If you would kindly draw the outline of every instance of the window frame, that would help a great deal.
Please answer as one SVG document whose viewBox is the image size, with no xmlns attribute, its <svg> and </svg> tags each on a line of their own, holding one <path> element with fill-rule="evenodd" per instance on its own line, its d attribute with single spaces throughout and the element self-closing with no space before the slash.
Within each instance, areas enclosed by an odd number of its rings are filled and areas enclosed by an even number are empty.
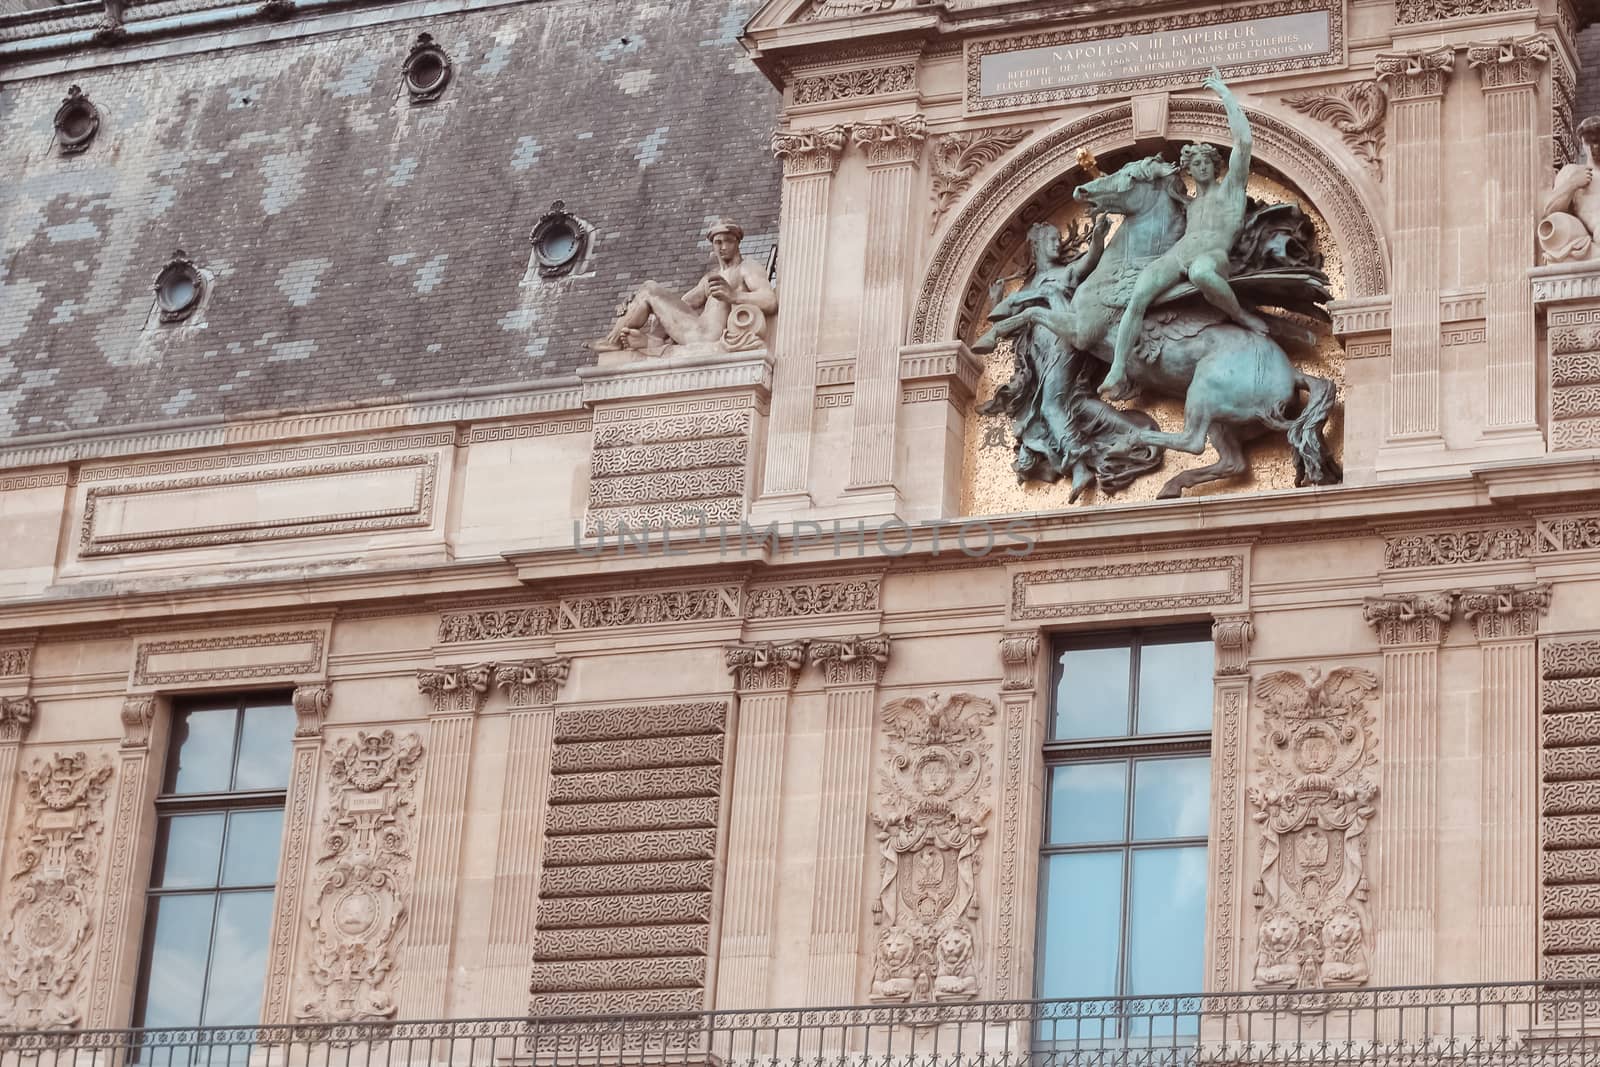
<svg viewBox="0 0 1600 1067">
<path fill-rule="evenodd" d="M 1211 776 L 1215 774 L 1213 746 L 1215 702 L 1211 699 L 1213 720 L 1204 731 L 1182 731 L 1159 734 L 1134 734 L 1139 713 L 1141 652 L 1146 644 L 1214 643 L 1210 622 L 1130 627 L 1115 630 L 1049 634 L 1050 668 L 1045 713 L 1045 739 L 1042 745 L 1041 813 L 1036 885 L 1033 991 L 1035 999 L 1045 999 L 1044 982 L 1047 955 L 1049 859 L 1057 854 L 1118 852 L 1121 874 L 1115 990 L 1087 999 L 1111 1001 L 1123 998 L 1198 993 L 1202 990 L 1173 990 L 1150 994 L 1128 992 L 1133 857 L 1136 852 L 1202 846 L 1210 861 L 1212 821 L 1208 816 L 1205 835 L 1139 840 L 1134 837 L 1134 821 L 1137 761 L 1208 757 Z M 1058 740 L 1051 737 L 1064 670 L 1062 654 L 1073 649 L 1129 648 L 1128 712 L 1123 734 Z M 1121 837 L 1117 840 L 1072 844 L 1052 844 L 1051 782 L 1054 767 L 1106 763 L 1119 763 L 1126 767 Z M 1209 687 L 1214 677 L 1215 652 L 1213 647 L 1213 673 L 1205 679 Z M 1204 914 L 1209 915 L 1210 884 Z"/>
<path fill-rule="evenodd" d="M 247 713 L 253 708 L 292 708 L 292 691 L 274 689 L 216 694 L 197 694 L 174 701 L 170 714 L 175 729 L 169 734 L 154 803 L 154 832 L 150 864 L 143 892 L 144 904 L 130 1025 L 137 1029 L 149 1029 L 146 1019 L 155 952 L 157 902 L 166 898 L 207 896 L 212 902 L 206 957 L 201 979 L 200 1021 L 182 1028 L 222 1025 L 231 1028 L 260 1026 L 261 1018 L 252 1023 L 207 1024 L 202 1020 L 211 995 L 210 984 L 217 942 L 217 923 L 225 896 L 271 891 L 275 909 L 278 884 L 282 874 L 275 859 L 272 883 L 222 884 L 235 813 L 277 810 L 286 820 L 289 781 L 280 788 L 175 793 L 178 755 L 175 724 L 186 714 L 198 711 L 232 709 L 235 713 L 230 751 L 229 786 L 238 782 Z M 165 829 L 172 817 L 215 814 L 223 816 L 223 828 L 217 846 L 217 866 L 210 885 L 162 886 L 169 842 Z M 280 821 L 280 853 L 282 834 L 288 827 Z"/>
</svg>

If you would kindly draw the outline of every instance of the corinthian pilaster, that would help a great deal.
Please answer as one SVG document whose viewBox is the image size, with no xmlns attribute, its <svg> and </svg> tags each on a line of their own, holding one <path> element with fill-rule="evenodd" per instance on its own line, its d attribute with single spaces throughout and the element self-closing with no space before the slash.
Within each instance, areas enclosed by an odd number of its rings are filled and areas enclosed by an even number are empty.
<svg viewBox="0 0 1600 1067">
<path fill-rule="evenodd" d="M 1436 444 L 1440 434 L 1440 298 L 1442 154 L 1442 99 L 1454 62 L 1453 49 L 1443 47 L 1417 52 L 1381 54 L 1374 61 L 1378 79 L 1386 84 L 1389 92 L 1390 172 L 1395 224 L 1392 291 L 1392 329 L 1390 443 Z"/>
<path fill-rule="evenodd" d="M 847 139 L 846 127 L 834 126 L 814 130 L 774 133 L 771 148 L 784 167 L 780 214 L 779 274 L 782 280 L 782 310 L 777 319 L 772 390 L 763 487 L 765 497 L 792 497 L 806 503 L 816 358 L 823 296 L 828 214 L 833 175 Z"/>
<path fill-rule="evenodd" d="M 1537 721 L 1538 671 L 1536 633 L 1540 616 L 1549 609 L 1551 590 L 1548 584 L 1462 591 L 1460 598 L 1461 615 L 1472 625 L 1481 649 L 1481 745 L 1482 849 L 1480 855 L 1479 973 L 1484 981 L 1522 981 L 1536 978 L 1538 839 Z"/>
<path fill-rule="evenodd" d="M 813 894 L 807 1000 L 815 1006 L 854 1003 L 861 932 L 862 884 L 867 857 L 867 821 L 871 782 L 871 752 L 877 689 L 889 655 L 890 641 L 886 635 L 867 637 L 819 640 L 810 646 L 810 661 L 822 668 L 828 697 L 823 741 L 821 793 L 818 805 L 816 877 Z"/>
<path fill-rule="evenodd" d="M 786 641 L 725 646 L 726 664 L 734 676 L 739 698 L 727 865 L 722 918 L 717 1006 L 744 1009 L 768 1006 L 775 930 L 779 830 L 790 693 L 804 661 L 807 641 Z"/>
<path fill-rule="evenodd" d="M 571 668 L 568 658 L 557 657 L 496 665 L 494 683 L 505 691 L 511 710 L 507 723 L 506 752 L 489 934 L 485 1010 L 488 1014 L 510 1016 L 526 1012 L 531 945 L 534 941 L 557 698 Z"/>
<path fill-rule="evenodd" d="M 909 261 L 913 235 L 920 230 L 912 223 L 912 203 L 917 168 L 926 134 L 926 121 L 921 114 L 855 125 L 851 132 L 851 143 L 866 153 L 869 171 L 865 241 L 865 268 L 858 334 L 849 489 L 894 493 L 896 426 L 900 396 L 899 351 L 904 335 Z"/>
<path fill-rule="evenodd" d="M 400 972 L 402 985 L 401 1012 L 413 1018 L 440 1018 L 446 1015 L 461 855 L 475 721 L 492 678 L 490 664 L 418 670 L 417 686 L 432 702 L 426 746 L 429 756 L 423 806 L 420 816 L 410 923 L 405 936 Z"/>
<path fill-rule="evenodd" d="M 1219 617 L 1213 623 L 1214 669 L 1212 751 L 1212 781 L 1216 783 L 1211 820 L 1215 845 L 1209 855 L 1211 870 L 1211 934 L 1208 946 L 1208 988 L 1217 992 L 1244 988 L 1238 965 L 1238 951 L 1242 942 L 1237 924 L 1241 905 L 1241 785 L 1248 773 L 1245 740 L 1250 680 L 1249 653 L 1255 630 L 1249 614 Z"/>
<path fill-rule="evenodd" d="M 324 685 L 298 687 L 291 698 L 297 721 L 292 744 L 291 768 L 285 804 L 284 823 L 270 941 L 266 996 L 263 1011 L 263 1023 L 281 1024 L 293 1022 L 290 999 L 299 932 L 303 924 L 303 899 L 311 841 L 315 830 L 313 822 L 322 744 L 322 729 L 331 701 L 331 689 Z"/>
<path fill-rule="evenodd" d="M 17 778 L 19 748 L 37 714 L 36 702 L 28 696 L 0 696 L 0 842 L 9 841 L 9 818 L 14 784 Z"/>
<path fill-rule="evenodd" d="M 1453 593 L 1430 593 L 1367 599 L 1363 616 L 1376 630 L 1383 656 L 1384 669 L 1382 711 L 1380 795 L 1384 798 L 1385 828 L 1378 836 L 1381 878 L 1386 897 L 1377 926 L 1375 981 L 1384 985 L 1425 983 L 1433 980 L 1435 919 L 1438 912 L 1438 879 L 1439 647 L 1446 634 L 1453 607 Z"/>
<path fill-rule="evenodd" d="M 93 1029 L 122 1025 L 132 996 L 138 943 L 135 918 L 143 914 L 134 897 L 143 890 L 134 884 L 134 871 L 138 865 L 140 843 L 148 838 L 154 817 L 146 782 L 150 738 L 158 706 L 154 696 L 129 696 L 124 700 L 121 715 L 123 730 L 116 781 L 116 792 L 102 914 L 96 938 L 93 979 L 87 1025 Z"/>
<path fill-rule="evenodd" d="M 1027 995 L 1033 971 L 1034 909 L 1025 905 L 1027 887 L 1036 884 L 1039 852 L 1029 844 L 1042 839 L 1042 794 L 1036 784 L 1042 780 L 1043 704 L 1038 700 L 1037 677 L 1041 639 L 1037 630 L 1002 634 L 998 644 L 1002 670 L 1001 705 L 1002 798 L 999 831 L 999 892 L 996 899 L 995 972 L 994 998 L 1002 1000 Z"/>
<path fill-rule="evenodd" d="M 1537 132 L 1540 114 L 1537 83 L 1554 52 L 1554 44 L 1547 36 L 1538 35 L 1470 45 L 1466 60 L 1481 76 L 1485 107 L 1485 189 L 1488 247 L 1495 252 L 1486 259 L 1486 398 L 1484 431 L 1488 433 L 1525 432 L 1536 443 L 1540 442 L 1537 420 L 1537 378 L 1534 305 L 1527 269 L 1534 264 L 1535 206 L 1543 179 Z"/>
</svg>

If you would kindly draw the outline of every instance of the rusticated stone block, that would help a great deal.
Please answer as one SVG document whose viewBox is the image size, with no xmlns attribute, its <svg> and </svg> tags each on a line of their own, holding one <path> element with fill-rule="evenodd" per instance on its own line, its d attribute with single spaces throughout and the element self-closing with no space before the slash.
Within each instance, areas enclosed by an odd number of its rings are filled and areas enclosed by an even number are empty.
<svg viewBox="0 0 1600 1067">
<path fill-rule="evenodd" d="M 681 736 L 640 738 L 623 741 L 604 741 L 563 744 L 554 754 L 553 770 L 557 773 L 609 770 L 655 768 L 718 764 L 722 757 L 722 737 L 718 735 Z"/>
<path fill-rule="evenodd" d="M 691 952 L 704 953 L 709 945 L 709 927 L 703 923 L 670 925 L 636 926 L 618 929 L 557 929 L 543 931 L 537 935 L 535 952 L 541 959 L 552 960 L 676 956 Z"/>
<path fill-rule="evenodd" d="M 1600 882 L 1600 851 L 1587 849 L 1554 850 L 1546 849 L 1542 865 L 1545 884 L 1572 884 Z"/>
<path fill-rule="evenodd" d="M 1550 782 L 1566 780 L 1589 780 L 1600 776 L 1600 745 L 1591 745 L 1545 749 L 1543 757 L 1543 770 L 1545 781 Z"/>
<path fill-rule="evenodd" d="M 649 924 L 708 923 L 711 915 L 711 899 L 708 893 L 697 891 L 691 892 L 542 899 L 538 905 L 537 922 L 540 931 L 568 928 L 603 927 L 601 933 L 608 936 L 619 928 Z"/>
<path fill-rule="evenodd" d="M 1593 743 L 1594 739 L 1600 738 L 1600 710 L 1588 710 L 1554 714 L 1547 714 L 1542 717 L 1543 743 L 1551 748 L 1577 746 Z M 1547 705 L 1546 711 L 1554 710 Z"/>
<path fill-rule="evenodd" d="M 643 831 L 567 836 L 549 839 L 542 859 L 548 867 L 578 866 L 587 864 L 651 862 L 715 858 L 716 834 L 714 829 Z"/>
<path fill-rule="evenodd" d="M 1541 891 L 1541 912 L 1546 919 L 1567 918 L 1600 918 L 1600 885 L 1547 885 Z"/>
<path fill-rule="evenodd" d="M 1547 919 L 1543 927 L 1544 941 L 1544 951 L 1547 955 L 1600 954 L 1600 918 L 1583 918 L 1579 919 Z"/>
<path fill-rule="evenodd" d="M 577 1015 L 661 1014 L 675 1012 L 696 1012 L 703 1008 L 704 992 L 701 987 L 682 989 L 633 990 L 606 992 L 542 992 L 534 994 L 530 1007 L 531 1015 L 538 1017 L 553 1017 Z"/>
<path fill-rule="evenodd" d="M 1556 849 L 1584 848 L 1589 849 L 1600 848 L 1600 815 L 1573 815 L 1557 817 L 1547 817 L 1544 821 L 1544 840 L 1547 848 Z"/>
<path fill-rule="evenodd" d="M 1542 978 L 1555 981 L 1592 981 L 1597 961 L 1594 955 L 1560 955 L 1547 953 L 1541 961 Z"/>
<path fill-rule="evenodd" d="M 1547 782 L 1543 789 L 1542 813 L 1547 816 L 1579 814 L 1600 812 L 1600 780 L 1564 781 Z"/>
<path fill-rule="evenodd" d="M 698 702 L 601 709 L 571 709 L 558 712 L 555 725 L 555 739 L 558 744 L 572 741 L 611 740 L 630 738 L 722 733 L 729 706 L 723 702 Z"/>
<path fill-rule="evenodd" d="M 707 961 L 704 956 L 537 961 L 532 966 L 531 992 L 602 991 L 693 986 L 704 982 Z"/>
<path fill-rule="evenodd" d="M 633 831 L 654 828 L 690 828 L 713 827 L 717 825 L 718 801 L 716 796 L 665 800 L 617 801 L 594 803 L 567 804 L 549 809 L 546 836 L 554 837 L 563 835 L 613 831 Z"/>
<path fill-rule="evenodd" d="M 1547 680 L 1541 684 L 1541 695 L 1544 711 L 1550 712 L 1590 710 L 1600 708 L 1600 677 L 1586 677 Z"/>
<path fill-rule="evenodd" d="M 648 892 L 676 892 L 692 889 L 711 889 L 714 863 L 707 861 L 672 861 L 657 863 L 638 863 L 623 865 L 599 865 L 549 868 L 544 873 L 542 893 L 550 897 L 612 895 Z"/>
<path fill-rule="evenodd" d="M 717 794 L 720 788 L 721 768 L 717 766 L 630 770 L 558 775 L 553 778 L 549 796 L 552 805 L 575 801 L 625 800 L 641 796 L 657 798 L 698 797 Z"/>
<path fill-rule="evenodd" d="M 1572 640 L 1568 641 L 1546 641 L 1541 644 L 1541 677 L 1546 680 L 1569 678 L 1582 678 L 1600 676 L 1600 640 Z"/>
</svg>

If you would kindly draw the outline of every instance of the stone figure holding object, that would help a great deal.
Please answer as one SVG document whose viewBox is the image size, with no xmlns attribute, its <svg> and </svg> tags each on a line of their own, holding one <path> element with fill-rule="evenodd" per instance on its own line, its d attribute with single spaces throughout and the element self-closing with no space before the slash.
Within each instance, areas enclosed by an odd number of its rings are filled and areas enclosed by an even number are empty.
<svg viewBox="0 0 1600 1067">
<path fill-rule="evenodd" d="M 656 281 L 647 281 L 628 302 L 609 334 L 588 346 L 596 352 L 614 352 L 632 349 L 651 355 L 659 354 L 668 344 L 685 345 L 711 344 L 724 351 L 743 351 L 763 347 L 767 317 L 777 313 L 777 295 L 762 267 L 745 259 L 741 254 L 742 229 L 732 221 L 720 220 L 707 233 L 718 265 L 682 296 Z"/>
<path fill-rule="evenodd" d="M 1558 173 L 1543 206 L 1536 234 L 1543 262 L 1548 263 L 1600 260 L 1600 246 L 1595 239 L 1600 233 L 1600 183 L 1594 182 L 1596 166 L 1600 166 L 1600 116 L 1592 116 L 1579 123 L 1577 134 L 1586 148 L 1587 162 L 1567 164 Z"/>
<path fill-rule="evenodd" d="M 1205 299 L 1243 327 L 1263 335 L 1269 332 L 1264 319 L 1243 308 L 1228 281 L 1230 250 L 1240 234 L 1246 213 L 1246 190 L 1252 146 L 1250 127 L 1237 100 L 1214 67 L 1203 84 L 1222 100 L 1234 142 L 1227 173 L 1218 178 L 1222 158 L 1215 147 L 1200 142 L 1183 147 L 1178 166 L 1192 177 L 1197 191 L 1186 203 L 1186 226 L 1183 236 L 1167 251 L 1142 269 L 1115 334 L 1112 365 L 1099 391 L 1110 399 L 1121 399 L 1130 392 L 1125 368 L 1149 308 L 1167 290 L 1187 279 Z"/>
</svg>

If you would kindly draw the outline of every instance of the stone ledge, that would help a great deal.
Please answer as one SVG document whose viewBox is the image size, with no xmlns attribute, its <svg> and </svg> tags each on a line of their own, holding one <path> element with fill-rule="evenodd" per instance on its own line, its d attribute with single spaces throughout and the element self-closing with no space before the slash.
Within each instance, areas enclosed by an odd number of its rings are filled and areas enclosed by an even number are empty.
<svg viewBox="0 0 1600 1067">
<path fill-rule="evenodd" d="M 579 369 L 577 373 L 581 383 L 582 403 L 590 406 L 601 402 L 647 396 L 651 397 L 734 389 L 755 388 L 764 395 L 770 393 L 774 363 L 765 349 L 745 353 L 683 353 Z"/>
<path fill-rule="evenodd" d="M 1561 263 L 1532 267 L 1528 272 L 1533 291 L 1535 305 L 1541 305 L 1600 298 L 1600 262 L 1587 263 Z"/>
</svg>

